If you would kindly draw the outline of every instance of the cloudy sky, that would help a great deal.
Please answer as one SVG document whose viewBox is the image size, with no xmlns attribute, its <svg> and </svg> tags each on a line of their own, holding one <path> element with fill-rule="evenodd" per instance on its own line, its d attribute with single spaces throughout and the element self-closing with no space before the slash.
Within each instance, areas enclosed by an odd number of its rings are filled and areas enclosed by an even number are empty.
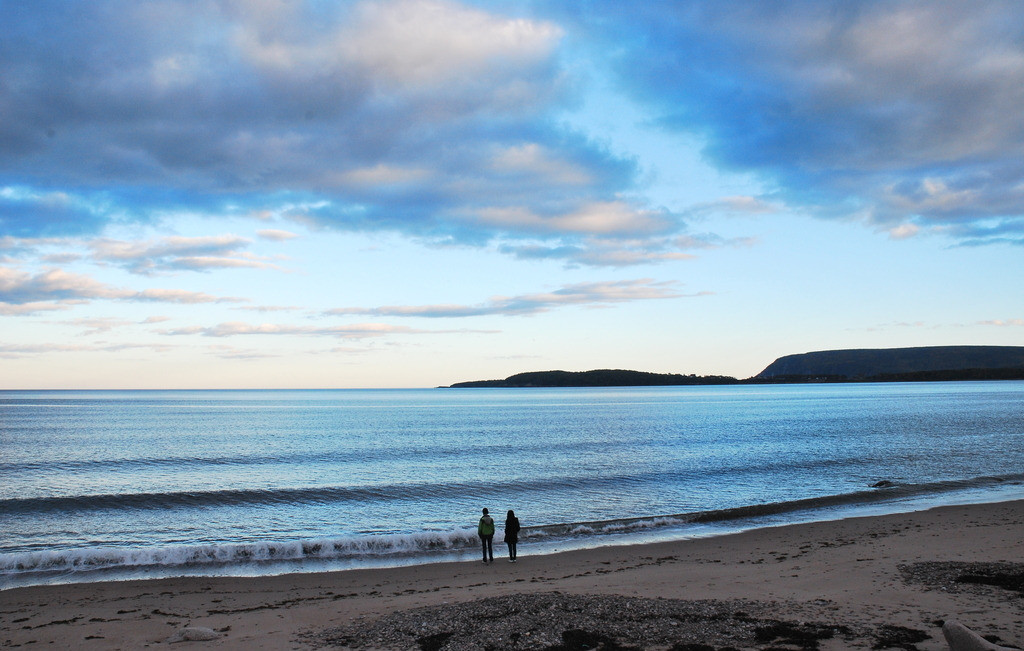
<svg viewBox="0 0 1024 651">
<path fill-rule="evenodd" d="M 781 355 L 824 349 L 959 344 L 1024 345 L 1024 6 L 1014 1 L 573 2 L 405 0 L 97 0 L 0 3 L 0 388 L 426 387 L 532 370 L 612 368 L 749 377 Z"/>
</svg>

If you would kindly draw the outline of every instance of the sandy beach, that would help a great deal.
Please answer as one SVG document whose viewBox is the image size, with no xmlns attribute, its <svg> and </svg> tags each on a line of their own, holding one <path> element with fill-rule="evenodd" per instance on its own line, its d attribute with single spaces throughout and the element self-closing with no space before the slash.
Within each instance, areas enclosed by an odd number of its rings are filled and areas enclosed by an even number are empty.
<svg viewBox="0 0 1024 651">
<path fill-rule="evenodd" d="M 1024 646 L 1024 595 L 1019 584 L 1024 567 L 1024 501 L 981 505 L 943 507 L 923 512 L 778 527 L 707 539 L 611 547 L 531 557 L 529 545 L 521 545 L 519 562 L 511 564 L 503 556 L 491 565 L 468 561 L 395 568 L 249 578 L 186 578 L 17 588 L 0 592 L 0 647 L 9 648 L 116 649 L 162 648 L 279 649 L 344 648 L 648 648 L 833 649 L 860 648 L 947 649 L 940 626 L 952 618 L 1004 645 Z M 215 639 L 171 642 L 188 627 Z"/>
</svg>

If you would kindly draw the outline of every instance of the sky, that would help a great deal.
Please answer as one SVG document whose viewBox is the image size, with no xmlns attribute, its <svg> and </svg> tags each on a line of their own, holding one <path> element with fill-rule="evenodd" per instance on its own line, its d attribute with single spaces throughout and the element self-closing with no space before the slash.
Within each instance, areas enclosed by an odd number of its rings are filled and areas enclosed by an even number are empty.
<svg viewBox="0 0 1024 651">
<path fill-rule="evenodd" d="M 361 0 L 123 0 L 0 2 L 0 389 L 376 388 L 429 387 L 536 370 L 618 368 L 654 372 L 751 377 L 780 356 L 817 350 L 942 345 L 1024 345 L 1024 6 L 1015 0 L 704 2 Z"/>
</svg>

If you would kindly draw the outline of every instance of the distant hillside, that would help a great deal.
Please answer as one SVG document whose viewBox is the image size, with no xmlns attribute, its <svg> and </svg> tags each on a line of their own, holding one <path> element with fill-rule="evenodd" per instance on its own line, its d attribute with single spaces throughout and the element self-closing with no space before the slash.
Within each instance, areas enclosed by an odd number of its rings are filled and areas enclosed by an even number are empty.
<svg viewBox="0 0 1024 651">
<path fill-rule="evenodd" d="M 935 346 L 910 348 L 833 350 L 790 355 L 779 358 L 751 380 L 758 381 L 805 381 L 811 378 L 835 381 L 847 381 L 873 379 L 884 381 L 914 380 L 1005 379 L 1024 378 L 1024 347 L 992 346 Z"/>
<path fill-rule="evenodd" d="M 742 380 L 727 376 L 706 376 L 650 373 L 641 371 L 604 369 L 578 372 L 556 370 L 520 373 L 501 380 L 483 380 L 454 383 L 450 388 L 481 388 L 664 386 L 873 381 L 882 382 L 917 381 L 997 380 L 1024 379 L 1024 347 L 988 346 L 937 346 L 910 348 L 833 350 L 790 355 L 778 359 L 754 377 Z"/>
<path fill-rule="evenodd" d="M 637 371 L 600 369 L 582 372 L 570 372 L 558 370 L 520 373 L 501 380 L 487 380 L 462 382 L 451 385 L 451 388 L 479 388 L 483 387 L 502 388 L 543 387 L 601 387 L 624 386 L 666 386 L 728 384 L 738 383 L 737 378 L 722 376 L 705 376 L 670 374 L 661 374 Z"/>
</svg>

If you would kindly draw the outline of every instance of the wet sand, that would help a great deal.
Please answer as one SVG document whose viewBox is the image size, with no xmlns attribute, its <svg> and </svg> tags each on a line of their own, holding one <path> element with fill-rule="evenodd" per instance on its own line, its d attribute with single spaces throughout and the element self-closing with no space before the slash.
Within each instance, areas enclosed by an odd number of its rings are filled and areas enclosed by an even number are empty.
<svg viewBox="0 0 1024 651">
<path fill-rule="evenodd" d="M 1004 579 L 1024 570 L 1024 501 L 944 507 L 922 512 L 777 527 L 714 538 L 612 547 L 531 557 L 529 544 L 521 544 L 519 561 L 440 563 L 406 567 L 247 578 L 188 578 L 15 588 L 0 592 L 0 647 L 79 649 L 303 649 L 359 646 L 374 648 L 482 648 L 481 639 L 495 648 L 548 648 L 571 640 L 565 634 L 585 636 L 575 642 L 663 649 L 701 642 L 715 648 L 888 648 L 947 649 L 940 630 L 943 620 L 954 619 L 1003 643 L 1024 647 L 1024 596 Z M 216 639 L 170 643 L 171 636 L 187 627 L 213 630 Z M 1000 577 L 1005 585 L 985 585 L 985 577 Z M 957 581 L 969 575 L 980 576 L 982 584 Z"/>
</svg>

